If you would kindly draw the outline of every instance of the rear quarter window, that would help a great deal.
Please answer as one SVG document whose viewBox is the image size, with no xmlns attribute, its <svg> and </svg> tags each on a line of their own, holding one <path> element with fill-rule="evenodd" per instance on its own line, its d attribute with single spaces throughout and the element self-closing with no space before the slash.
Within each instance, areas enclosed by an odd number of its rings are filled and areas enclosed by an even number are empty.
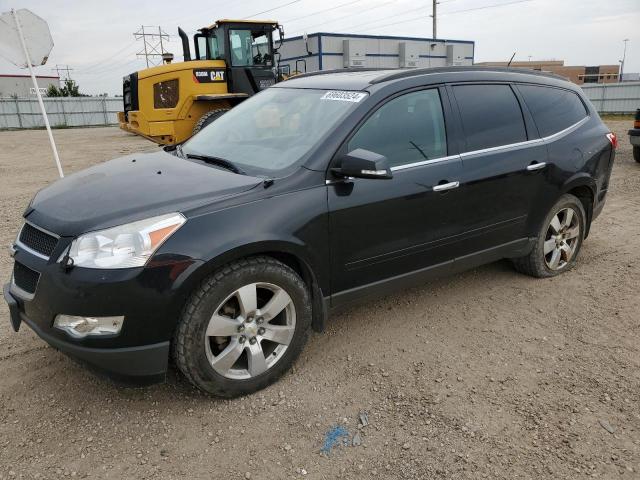
<svg viewBox="0 0 640 480">
<path fill-rule="evenodd" d="M 518 85 L 518 89 L 531 113 L 541 136 L 545 137 L 561 131 L 577 123 L 588 115 L 588 113 L 583 103 L 577 94 L 571 91 L 558 88 L 528 85 Z"/>
<path fill-rule="evenodd" d="M 514 93 L 509 85 L 499 84 L 475 84 L 473 85 L 458 85 L 453 87 L 455 98 L 459 108 L 467 147 L 465 151 L 474 151 L 499 146 L 522 142 L 528 140 L 522 112 L 520 105 Z"/>
</svg>

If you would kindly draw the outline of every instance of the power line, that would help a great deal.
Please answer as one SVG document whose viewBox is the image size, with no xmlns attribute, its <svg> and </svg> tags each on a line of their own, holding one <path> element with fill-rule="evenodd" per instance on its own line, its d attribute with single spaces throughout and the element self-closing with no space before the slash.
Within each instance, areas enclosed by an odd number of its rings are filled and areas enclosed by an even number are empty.
<svg viewBox="0 0 640 480">
<path fill-rule="evenodd" d="M 353 14 L 348 14 L 343 16 L 326 21 L 317 24 L 313 24 L 302 29 L 296 29 L 292 35 L 298 34 L 308 30 L 312 28 L 316 28 L 330 23 L 334 23 L 349 17 L 353 21 Z M 392 3 L 395 3 L 399 0 L 391 0 L 391 1 L 384 3 L 368 9 L 367 13 L 372 10 L 386 6 Z M 350 4 L 356 2 L 348 2 L 350 3 L 340 5 L 332 8 L 333 9 L 339 8 L 342 6 L 346 6 Z M 292 21 L 291 19 L 287 21 Z"/>
<path fill-rule="evenodd" d="M 85 67 L 80 69 L 81 72 L 85 72 L 94 68 L 103 66 L 107 62 L 115 57 L 120 54 L 127 49 L 135 45 L 136 41 L 134 40 L 112 54 L 105 58 L 104 58 L 97 62 L 92 63 Z"/>
<path fill-rule="evenodd" d="M 164 52 L 163 40 L 169 42 L 169 35 L 162 31 L 161 27 L 157 26 L 158 33 L 149 33 L 149 31 L 145 31 L 145 28 L 150 29 L 155 29 L 155 26 L 146 26 L 142 25 L 140 30 L 134 33 L 135 40 L 143 39 L 143 50 L 135 54 L 139 57 L 144 56 L 148 69 L 151 63 L 151 66 L 156 66 L 162 64 L 162 59 Z"/>
<path fill-rule="evenodd" d="M 395 18 L 409 14 L 414 12 L 423 10 L 427 7 L 422 6 L 415 9 L 408 10 L 404 12 L 393 15 L 387 16 L 383 19 L 379 19 L 367 22 L 360 24 L 356 31 L 362 30 L 362 27 L 382 22 L 386 22 L 388 19 Z M 422 18 L 414 18 L 407 20 L 403 20 L 403 22 L 408 21 L 414 21 Z M 402 23 L 401 21 L 396 23 Z M 374 28 L 378 28 L 375 25 Z M 390 23 L 386 25 L 391 25 Z"/>
<path fill-rule="evenodd" d="M 441 15 L 448 15 L 467 12 L 472 11 L 481 10 L 499 7 L 517 4 L 530 2 L 534 0 L 516 0 L 518 1 L 513 1 L 505 3 L 496 4 L 483 6 L 460 10 L 450 12 L 446 12 Z"/>
<path fill-rule="evenodd" d="M 243 17 L 243 19 L 249 19 L 256 16 L 271 12 L 272 11 L 297 3 L 301 2 L 303 0 L 294 0 L 292 1 L 278 6 L 273 8 L 256 13 L 246 17 Z"/>
<path fill-rule="evenodd" d="M 282 22 L 291 22 L 312 16 L 332 10 L 335 10 L 347 6 L 363 1 L 364 0 L 352 0 L 352 1 L 333 6 L 322 10 L 317 11 L 298 17 L 289 19 Z"/>
<path fill-rule="evenodd" d="M 532 1 L 534 0 L 518 0 L 510 2 L 483 6 L 443 13 L 438 15 L 443 16 L 467 12 L 472 11 L 481 10 L 505 6 L 523 3 Z M 417 17 L 415 18 L 407 19 L 383 25 L 374 26 L 374 28 L 385 28 L 403 23 L 407 23 L 424 19 Z M 378 23 L 384 20 L 379 20 L 371 23 Z M 356 32 L 362 29 L 355 29 Z"/>
<path fill-rule="evenodd" d="M 62 85 L 63 77 L 60 72 L 66 72 L 66 75 L 64 76 L 64 80 L 71 80 L 70 72 L 74 70 L 68 66 L 70 65 L 61 65 L 55 64 L 57 65 L 53 68 L 51 70 L 56 72 L 58 76 L 60 85 Z"/>
<path fill-rule="evenodd" d="M 100 71 L 94 71 L 86 73 L 79 73 L 76 75 L 85 75 L 90 76 L 92 75 L 115 74 L 123 69 L 128 66 L 138 62 L 142 62 L 142 59 L 135 58 L 124 63 L 112 66 Z"/>
</svg>

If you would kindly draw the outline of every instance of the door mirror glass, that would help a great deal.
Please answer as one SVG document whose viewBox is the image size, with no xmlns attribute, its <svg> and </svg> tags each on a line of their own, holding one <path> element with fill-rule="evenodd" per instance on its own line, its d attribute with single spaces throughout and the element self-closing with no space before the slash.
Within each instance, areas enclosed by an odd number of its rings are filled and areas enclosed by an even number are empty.
<svg viewBox="0 0 640 480">
<path fill-rule="evenodd" d="M 343 156 L 339 159 L 339 167 L 331 169 L 334 174 L 343 177 L 366 178 L 373 179 L 389 179 L 393 177 L 387 158 L 385 156 L 363 149 L 356 149 Z"/>
</svg>

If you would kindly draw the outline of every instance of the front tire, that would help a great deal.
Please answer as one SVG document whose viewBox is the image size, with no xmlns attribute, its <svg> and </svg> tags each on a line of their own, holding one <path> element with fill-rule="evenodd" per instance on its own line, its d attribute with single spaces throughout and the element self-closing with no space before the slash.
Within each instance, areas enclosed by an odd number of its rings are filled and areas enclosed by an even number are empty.
<svg viewBox="0 0 640 480">
<path fill-rule="evenodd" d="M 550 211 L 543 222 L 533 249 L 527 256 L 511 260 L 516 270 L 522 273 L 539 278 L 545 278 L 555 276 L 570 270 L 574 266 L 584 238 L 586 219 L 584 207 L 578 198 L 570 194 L 564 194 Z"/>
<path fill-rule="evenodd" d="M 636 162 L 640 163 L 640 146 L 633 146 L 633 156 Z"/>
<path fill-rule="evenodd" d="M 306 285 L 294 270 L 272 258 L 263 256 L 243 259 L 225 266 L 206 279 L 193 293 L 187 303 L 174 336 L 173 353 L 178 368 L 194 385 L 206 393 L 229 398 L 254 392 L 271 384 L 287 371 L 298 356 L 306 342 L 312 318 L 310 294 Z"/>
</svg>

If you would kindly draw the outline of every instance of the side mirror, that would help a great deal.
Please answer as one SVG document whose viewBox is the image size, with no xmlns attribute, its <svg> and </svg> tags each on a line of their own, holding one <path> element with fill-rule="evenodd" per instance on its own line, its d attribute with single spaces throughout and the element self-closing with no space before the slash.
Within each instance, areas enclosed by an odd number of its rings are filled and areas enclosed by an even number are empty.
<svg viewBox="0 0 640 480">
<path fill-rule="evenodd" d="M 345 177 L 365 178 L 374 179 L 391 179 L 393 175 L 385 156 L 363 149 L 356 149 L 341 157 L 339 161 L 339 167 L 332 168 L 332 173 L 338 176 Z"/>
</svg>

